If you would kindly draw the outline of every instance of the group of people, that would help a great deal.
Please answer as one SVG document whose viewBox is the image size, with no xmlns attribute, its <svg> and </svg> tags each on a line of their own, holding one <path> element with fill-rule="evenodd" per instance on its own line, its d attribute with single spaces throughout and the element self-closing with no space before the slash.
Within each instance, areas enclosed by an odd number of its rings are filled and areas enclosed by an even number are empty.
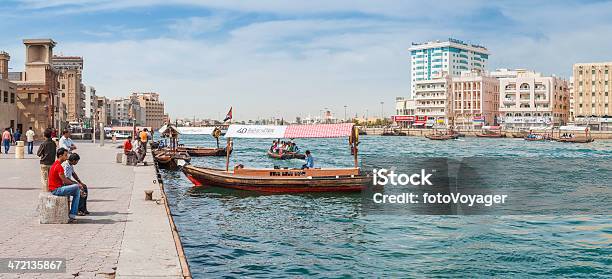
<svg viewBox="0 0 612 279">
<path fill-rule="evenodd" d="M 74 152 L 77 148 L 71 138 L 68 130 L 64 131 L 59 141 L 59 149 L 53 138 L 53 130 L 49 128 L 44 131 L 45 140 L 39 147 L 37 154 L 40 158 L 41 174 L 41 180 L 46 190 L 57 196 L 67 196 L 72 197 L 71 206 L 69 214 L 69 222 L 73 223 L 76 222 L 76 216 L 82 216 L 90 214 L 87 208 L 88 187 L 76 173 L 75 167 L 80 160 L 80 155 Z"/>
<path fill-rule="evenodd" d="M 22 135 L 20 129 L 16 129 L 14 133 L 11 133 L 9 128 L 5 128 L 2 134 L 2 144 L 4 148 L 4 153 L 8 155 L 11 145 L 16 145 L 18 141 L 22 141 L 21 140 Z M 35 134 L 31 126 L 25 135 L 26 137 L 28 154 L 33 154 L 34 138 Z"/>
<path fill-rule="evenodd" d="M 294 142 L 290 141 L 280 141 L 274 140 L 270 148 L 270 152 L 277 153 L 281 154 L 285 152 L 297 153 L 299 152 L 299 148 Z"/>
<path fill-rule="evenodd" d="M 574 138 L 575 136 L 574 134 L 568 133 L 563 133 L 565 134 L 561 135 L 561 138 Z"/>
<path fill-rule="evenodd" d="M 147 149 L 147 145 L 150 140 L 151 142 L 152 136 L 146 127 L 141 131 L 137 131 L 137 136 L 134 136 L 132 141 L 129 137 L 123 144 L 124 153 L 128 158 L 127 162 L 133 162 L 136 164 L 144 162 L 144 158 L 146 157 Z"/>
</svg>

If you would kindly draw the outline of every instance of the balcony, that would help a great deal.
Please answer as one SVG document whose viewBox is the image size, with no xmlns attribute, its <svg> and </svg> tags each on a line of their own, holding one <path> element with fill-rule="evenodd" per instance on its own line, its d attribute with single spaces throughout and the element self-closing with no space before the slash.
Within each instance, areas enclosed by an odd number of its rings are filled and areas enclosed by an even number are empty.
<svg viewBox="0 0 612 279">
<path fill-rule="evenodd" d="M 503 103 L 506 104 L 514 104 L 516 103 L 516 99 L 514 98 L 504 98 Z"/>
<path fill-rule="evenodd" d="M 448 98 L 444 95 L 421 95 L 417 94 L 415 97 L 416 100 L 445 100 Z"/>
</svg>

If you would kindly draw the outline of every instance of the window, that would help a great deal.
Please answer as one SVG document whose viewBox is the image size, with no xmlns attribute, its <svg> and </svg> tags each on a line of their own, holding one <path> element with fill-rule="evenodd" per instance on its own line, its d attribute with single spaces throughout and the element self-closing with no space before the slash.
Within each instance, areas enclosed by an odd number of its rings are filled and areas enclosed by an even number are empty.
<svg viewBox="0 0 612 279">
<path fill-rule="evenodd" d="M 13 104 L 15 103 L 15 94 L 16 93 L 12 92 L 10 94 L 10 103 Z"/>
<path fill-rule="evenodd" d="M 605 72 L 605 74 L 608 74 L 608 69 L 606 69 Z"/>
<path fill-rule="evenodd" d="M 3 101 L 4 103 L 8 103 L 8 91 L 4 91 L 4 96 Z"/>
<path fill-rule="evenodd" d="M 595 74 L 595 70 L 593 68 L 592 73 L 593 74 Z"/>
<path fill-rule="evenodd" d="M 62 89 L 65 89 L 65 84 L 62 84 Z"/>
<path fill-rule="evenodd" d="M 583 82 L 581 81 L 579 81 L 579 85 L 582 86 L 583 84 Z"/>
</svg>

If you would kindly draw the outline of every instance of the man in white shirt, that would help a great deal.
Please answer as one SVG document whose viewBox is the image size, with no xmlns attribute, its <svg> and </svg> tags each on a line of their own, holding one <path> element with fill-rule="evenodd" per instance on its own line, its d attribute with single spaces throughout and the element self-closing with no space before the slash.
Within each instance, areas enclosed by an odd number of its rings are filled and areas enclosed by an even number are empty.
<svg viewBox="0 0 612 279">
<path fill-rule="evenodd" d="M 70 137 L 70 133 L 68 130 L 64 130 L 63 135 L 60 139 L 58 148 L 64 148 L 70 152 L 78 148 L 76 146 Z"/>
<path fill-rule="evenodd" d="M 28 154 L 33 154 L 34 143 L 34 139 L 35 133 L 32 128 L 33 127 L 29 127 L 29 129 L 26 133 L 27 146 L 28 150 Z"/>
</svg>

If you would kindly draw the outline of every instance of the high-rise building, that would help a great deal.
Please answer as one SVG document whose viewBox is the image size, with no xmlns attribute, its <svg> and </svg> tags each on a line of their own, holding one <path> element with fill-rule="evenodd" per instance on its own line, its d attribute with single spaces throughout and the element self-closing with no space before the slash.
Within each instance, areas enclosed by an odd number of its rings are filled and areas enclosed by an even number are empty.
<svg viewBox="0 0 612 279">
<path fill-rule="evenodd" d="M 421 127 L 431 127 L 435 125 L 446 125 L 450 124 L 448 117 L 448 113 L 450 109 L 451 85 L 451 77 L 443 72 L 432 79 L 416 81 L 414 98 L 415 102 L 415 115 L 416 117 L 414 126 Z"/>
<path fill-rule="evenodd" d="M 57 80 L 57 73 L 52 64 L 53 49 L 56 44 L 52 39 L 25 39 L 23 42 L 26 48 L 25 72 L 21 73 L 10 73 L 9 77 L 14 78 L 13 82 L 17 85 L 17 105 L 19 109 L 19 119 L 23 127 L 33 127 L 38 138 L 42 136 L 44 129 L 50 127 L 59 127 L 57 115 L 59 114 L 57 94 L 58 83 Z"/>
<path fill-rule="evenodd" d="M 521 70 L 516 70 L 516 76 L 507 76 L 499 79 L 500 83 L 500 122 L 507 128 L 523 128 L 528 129 L 532 127 L 545 126 L 557 126 L 564 125 L 568 122 L 569 116 L 569 85 L 567 81 L 554 76 L 543 76 L 542 74 L 531 71 Z"/>
<path fill-rule="evenodd" d="M 19 116 L 16 100 L 17 85 L 14 83 L 8 80 L 8 63 L 10 59 L 9 54 L 3 51 L 0 51 L 0 129 L 9 128 L 13 130 L 13 131 L 18 128 L 23 132 L 24 131 L 18 118 Z"/>
<path fill-rule="evenodd" d="M 499 109 L 499 81 L 495 78 L 474 70 L 473 72 L 463 72 L 460 77 L 452 77 L 452 84 L 450 100 L 451 102 L 450 111 L 447 116 L 452 119 L 451 124 L 460 129 L 469 129 L 482 127 L 484 125 L 493 125 L 496 121 Z"/>
<path fill-rule="evenodd" d="M 166 119 L 165 115 L 164 104 L 160 99 L 159 94 L 154 92 L 148 92 L 146 93 L 132 93 L 132 98 L 138 99 L 137 100 L 144 112 L 145 121 L 144 125 L 156 129 L 160 127 L 166 123 Z"/>
<path fill-rule="evenodd" d="M 601 63 L 578 63 L 573 65 L 573 103 L 574 123 L 581 125 L 588 125 L 595 129 L 608 130 L 612 130 L 612 119 L 608 117 L 612 116 L 612 97 L 610 93 L 610 83 L 612 79 L 612 62 L 605 62 Z"/>
<path fill-rule="evenodd" d="M 61 102 L 66 108 L 66 117 L 65 121 L 70 122 L 83 122 L 85 102 L 85 89 L 82 83 L 83 57 L 74 56 L 52 56 L 53 67 L 59 71 L 59 75 L 58 79 L 60 87 L 58 91 Z"/>
<path fill-rule="evenodd" d="M 140 126 L 145 125 L 146 120 L 144 116 L 144 112 L 137 99 L 131 97 L 116 98 L 110 100 L 110 107 L 111 123 L 112 125 L 127 126 L 134 124 Z"/>
<path fill-rule="evenodd" d="M 476 70 L 481 72 L 485 70 L 486 62 L 488 60 L 489 52 L 485 47 L 475 44 L 471 44 L 458 40 L 449 38 L 447 41 L 435 41 L 423 43 L 413 43 L 409 49 L 411 53 L 411 82 L 412 86 L 411 90 L 412 96 L 415 96 L 416 88 L 416 84 L 420 81 L 426 81 L 442 74 L 443 72 L 451 76 L 460 76 L 461 72 Z"/>
</svg>

